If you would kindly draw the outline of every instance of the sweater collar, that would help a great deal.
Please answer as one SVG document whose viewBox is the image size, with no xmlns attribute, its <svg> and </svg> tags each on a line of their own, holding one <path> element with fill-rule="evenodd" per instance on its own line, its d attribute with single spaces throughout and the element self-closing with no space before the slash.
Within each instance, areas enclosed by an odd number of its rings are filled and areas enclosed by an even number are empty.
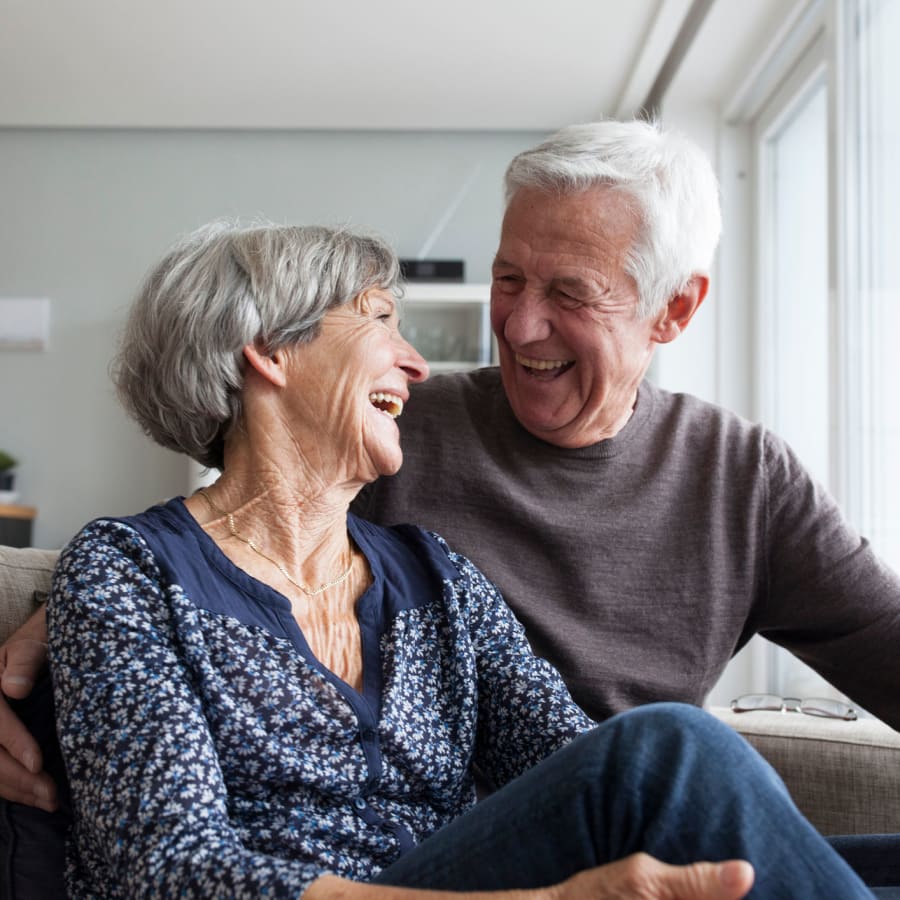
<svg viewBox="0 0 900 900">
<path fill-rule="evenodd" d="M 497 369 L 497 383 L 495 393 L 494 413 L 499 421 L 505 421 L 513 431 L 518 433 L 521 441 L 525 444 L 531 445 L 530 449 L 538 456 L 565 457 L 569 459 L 599 460 L 613 458 L 638 441 L 647 423 L 651 420 L 659 389 L 645 379 L 639 386 L 633 415 L 616 435 L 585 447 L 571 449 L 559 447 L 534 436 L 523 427 L 514 414 L 502 386 Z"/>
</svg>

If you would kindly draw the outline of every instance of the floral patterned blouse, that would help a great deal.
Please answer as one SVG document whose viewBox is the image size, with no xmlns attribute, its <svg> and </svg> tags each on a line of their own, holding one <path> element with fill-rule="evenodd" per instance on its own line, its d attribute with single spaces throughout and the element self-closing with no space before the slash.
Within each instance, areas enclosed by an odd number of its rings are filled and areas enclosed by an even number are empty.
<svg viewBox="0 0 900 900">
<path fill-rule="evenodd" d="M 87 526 L 62 554 L 47 611 L 58 730 L 76 811 L 68 848 L 67 881 L 71 897 L 296 897 L 323 872 L 365 881 L 474 803 L 473 763 L 497 785 L 506 783 L 591 726 L 549 664 L 532 655 L 520 626 L 489 580 L 437 537 L 410 525 L 384 528 L 348 515 L 348 530 L 372 567 L 373 583 L 357 603 L 364 667 L 362 692 L 357 692 L 314 659 L 285 597 L 234 566 L 197 524 L 179 498 L 128 519 L 95 521 Z"/>
</svg>

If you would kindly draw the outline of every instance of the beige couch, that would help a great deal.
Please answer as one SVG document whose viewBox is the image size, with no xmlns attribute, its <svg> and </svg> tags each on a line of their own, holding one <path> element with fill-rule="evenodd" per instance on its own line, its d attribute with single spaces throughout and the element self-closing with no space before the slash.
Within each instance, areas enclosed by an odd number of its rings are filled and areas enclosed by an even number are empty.
<svg viewBox="0 0 900 900">
<path fill-rule="evenodd" d="M 757 712 L 737 714 L 727 709 L 712 709 L 715 715 L 738 731 L 758 749 L 780 773 L 801 810 L 823 834 L 900 833 L 900 734 L 873 720 L 846 721 L 821 719 L 794 713 Z M 38 607 L 35 592 L 48 592 L 57 552 L 34 549 L 16 549 L 0 546 L 0 643 Z"/>
</svg>

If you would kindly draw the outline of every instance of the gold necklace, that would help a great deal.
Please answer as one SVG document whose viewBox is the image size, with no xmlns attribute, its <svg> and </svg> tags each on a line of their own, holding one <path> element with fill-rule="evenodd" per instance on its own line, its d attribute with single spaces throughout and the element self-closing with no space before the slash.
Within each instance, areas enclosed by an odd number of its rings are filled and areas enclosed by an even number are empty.
<svg viewBox="0 0 900 900">
<path fill-rule="evenodd" d="M 350 552 L 350 565 L 336 578 L 321 585 L 315 589 L 310 589 L 293 578 L 282 564 L 262 551 L 251 539 L 245 537 L 237 531 L 232 513 L 224 511 L 215 504 L 208 495 L 206 489 L 202 488 L 197 491 L 202 496 L 213 512 L 226 518 L 231 536 L 244 543 L 253 551 L 276 567 L 289 582 L 308 596 L 312 597 L 340 584 L 348 578 L 354 565 L 354 559 L 352 546 Z"/>
</svg>

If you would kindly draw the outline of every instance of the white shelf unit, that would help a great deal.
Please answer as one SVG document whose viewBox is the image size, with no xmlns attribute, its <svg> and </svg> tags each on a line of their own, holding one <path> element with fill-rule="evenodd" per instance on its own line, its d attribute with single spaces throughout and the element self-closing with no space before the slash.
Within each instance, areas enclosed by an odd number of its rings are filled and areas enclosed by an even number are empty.
<svg viewBox="0 0 900 900">
<path fill-rule="evenodd" d="M 491 365 L 496 362 L 496 349 L 490 326 L 490 284 L 411 282 L 406 285 L 405 295 L 401 305 L 401 332 L 426 359 L 432 372 L 456 371 Z"/>
</svg>

